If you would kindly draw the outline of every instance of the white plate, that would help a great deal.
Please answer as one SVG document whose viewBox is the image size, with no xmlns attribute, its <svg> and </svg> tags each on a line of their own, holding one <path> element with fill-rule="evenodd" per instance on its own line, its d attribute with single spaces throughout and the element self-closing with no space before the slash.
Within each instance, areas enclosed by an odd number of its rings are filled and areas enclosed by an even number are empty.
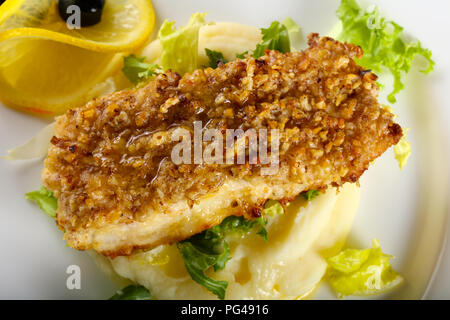
<svg viewBox="0 0 450 320">
<path fill-rule="evenodd" d="M 442 269 L 437 268 L 447 229 L 448 173 L 449 110 L 444 107 L 448 100 L 450 65 L 447 55 L 449 42 L 441 38 L 450 27 L 446 13 L 450 12 L 450 3 L 446 1 L 433 1 L 424 6 L 422 1 L 386 1 L 376 1 L 385 15 L 404 26 L 410 35 L 419 38 L 424 46 L 432 50 L 437 63 L 435 72 L 428 76 L 420 74 L 416 65 L 407 80 L 407 89 L 400 94 L 394 107 L 402 125 L 411 128 L 409 135 L 413 148 L 413 153 L 406 168 L 402 172 L 398 168 L 391 150 L 387 151 L 361 179 L 362 200 L 349 240 L 352 246 L 368 247 L 373 238 L 379 238 L 384 251 L 397 256 L 392 265 L 407 278 L 406 285 L 384 297 L 401 298 L 421 298 L 427 293 L 429 298 L 450 298 L 450 277 L 446 271 L 450 263 L 450 253 L 444 255 Z M 39 188 L 42 161 L 30 161 L 19 163 L 0 162 L 0 250 L 2 257 L 0 261 L 0 298 L 7 299 L 14 298 L 67 299 L 108 297 L 117 289 L 109 279 L 101 273 L 87 254 L 67 248 L 61 239 L 62 234 L 51 220 L 24 199 L 24 193 Z M 209 21 L 232 21 L 259 26 L 266 26 L 273 20 L 280 20 L 290 15 L 300 25 L 305 33 L 314 31 L 325 35 L 337 21 L 335 13 L 339 1 L 229 1 L 191 1 L 159 0 L 154 2 L 158 25 L 165 17 L 184 25 L 192 12 L 209 12 Z M 25 141 L 48 122 L 0 107 L 0 153 Z M 71 265 L 79 265 L 82 273 L 81 290 L 68 290 L 66 286 L 66 268 Z M 333 294 L 324 286 L 318 292 L 315 298 L 334 298 Z M 430 284 L 435 273 L 435 286 Z"/>
</svg>

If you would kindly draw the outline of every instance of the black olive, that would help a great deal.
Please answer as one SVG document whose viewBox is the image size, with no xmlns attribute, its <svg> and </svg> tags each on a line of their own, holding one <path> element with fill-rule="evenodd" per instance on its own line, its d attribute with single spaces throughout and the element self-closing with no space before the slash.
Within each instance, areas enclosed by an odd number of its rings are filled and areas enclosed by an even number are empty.
<svg viewBox="0 0 450 320">
<path fill-rule="evenodd" d="M 58 6 L 59 10 L 60 17 L 65 21 L 74 14 L 71 10 L 68 14 L 67 10 L 70 6 L 74 5 L 80 7 L 81 18 L 80 16 L 81 27 L 85 27 L 95 25 L 101 21 L 102 11 L 106 0 L 59 0 Z"/>
</svg>

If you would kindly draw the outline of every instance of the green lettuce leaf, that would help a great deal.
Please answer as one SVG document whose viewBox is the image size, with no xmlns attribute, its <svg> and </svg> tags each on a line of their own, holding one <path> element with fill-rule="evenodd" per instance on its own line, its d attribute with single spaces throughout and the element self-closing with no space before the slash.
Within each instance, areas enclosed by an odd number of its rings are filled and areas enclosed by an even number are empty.
<svg viewBox="0 0 450 320">
<path fill-rule="evenodd" d="M 265 227 L 266 223 L 267 225 L 267 221 L 262 215 L 261 217 L 254 219 L 255 225 L 259 225 L 259 231 L 256 233 L 261 236 L 265 242 L 268 242 L 268 233 L 266 228 Z"/>
<path fill-rule="evenodd" d="M 249 54 L 249 51 L 247 50 L 241 53 L 236 54 L 236 58 L 241 59 L 245 59 L 246 55 Z"/>
<path fill-rule="evenodd" d="M 403 39 L 403 28 L 396 23 L 381 17 L 377 7 L 372 11 L 363 11 L 355 0 L 342 0 L 337 12 L 342 25 L 342 31 L 337 37 L 340 41 L 352 43 L 361 46 L 364 52 L 363 58 L 357 61 L 358 63 L 366 68 L 380 72 L 386 68 L 391 74 L 394 80 L 392 92 L 388 96 L 388 101 L 392 103 L 396 102 L 396 94 L 404 88 L 402 77 L 408 73 L 411 67 L 413 59 L 417 55 L 423 56 L 428 62 L 428 68 L 421 72 L 428 73 L 433 70 L 434 64 L 430 50 L 423 48 L 420 42 L 405 42 Z"/>
<path fill-rule="evenodd" d="M 262 42 L 256 46 L 256 48 L 253 53 L 253 56 L 256 58 L 263 56 L 266 49 L 271 50 L 277 50 L 283 53 L 290 52 L 290 42 L 288 28 L 283 24 L 277 21 L 273 21 L 268 28 L 261 28 L 262 38 Z"/>
<path fill-rule="evenodd" d="M 160 29 L 158 35 L 162 47 L 161 60 L 161 64 L 164 71 L 170 69 L 181 74 L 195 70 L 197 68 L 198 52 L 198 35 L 200 27 L 205 24 L 205 19 L 206 13 L 194 13 L 191 17 L 187 25 L 176 29 L 175 26 L 175 22 L 165 20 Z"/>
<path fill-rule="evenodd" d="M 110 296 L 109 300 L 152 300 L 150 293 L 145 287 L 138 285 L 131 285 L 119 291 L 111 297 Z"/>
<path fill-rule="evenodd" d="M 52 192 L 48 190 L 43 186 L 39 189 L 41 190 L 30 192 L 25 194 L 25 198 L 32 201 L 36 202 L 44 213 L 53 218 L 57 217 L 56 216 L 57 204 L 57 199 L 58 198 L 54 197 L 53 192 Z"/>
<path fill-rule="evenodd" d="M 209 59 L 209 62 L 208 67 L 210 67 L 214 69 L 218 67 L 219 63 L 224 64 L 228 62 L 224 57 L 222 53 L 217 51 L 211 50 L 207 48 L 205 48 L 205 52 Z"/>
<path fill-rule="evenodd" d="M 254 227 L 259 226 L 259 230 L 257 233 L 267 240 L 267 231 L 265 228 L 266 222 L 263 217 L 251 220 L 248 220 L 241 216 L 229 216 L 223 220 L 221 224 L 213 227 L 176 244 L 179 250 L 183 259 L 186 269 L 194 281 L 203 286 L 218 297 L 220 299 L 224 299 L 228 283 L 229 282 L 212 279 L 206 275 L 206 271 L 212 267 L 215 271 L 223 270 L 227 262 L 230 258 L 230 251 L 226 236 L 234 233 L 245 234 L 251 231 Z"/>
<path fill-rule="evenodd" d="M 302 192 L 301 194 L 305 200 L 310 201 L 312 200 L 319 195 L 319 191 L 314 189 L 312 189 L 305 192 Z"/>
<path fill-rule="evenodd" d="M 203 286 L 222 300 L 225 298 L 225 293 L 229 282 L 223 281 L 215 280 L 207 276 L 205 273 L 210 267 L 214 267 L 215 271 L 225 268 L 226 261 L 229 259 L 229 250 L 228 245 L 224 244 L 222 252 L 217 253 L 214 251 L 210 251 L 210 247 L 201 247 L 189 241 L 184 241 L 178 244 L 178 248 L 183 258 L 186 269 L 194 281 Z"/>
<path fill-rule="evenodd" d="M 137 84 L 142 81 L 144 81 L 157 74 L 157 71 L 161 69 L 158 65 L 146 63 L 144 62 L 145 58 L 143 57 L 136 57 L 134 54 L 124 57 L 124 65 L 122 71 L 129 81 L 136 85 Z"/>
<path fill-rule="evenodd" d="M 266 49 L 271 50 L 277 50 L 284 53 L 291 51 L 291 43 L 292 37 L 296 37 L 302 34 L 300 32 L 300 28 L 289 16 L 281 23 L 278 21 L 273 21 L 269 27 L 260 29 L 263 37 L 261 43 L 258 44 L 253 52 L 253 56 L 256 58 L 263 56 Z M 250 49 L 241 53 L 236 53 L 236 58 L 243 59 L 249 54 L 252 53 Z"/>
<path fill-rule="evenodd" d="M 363 250 L 351 249 L 346 249 L 342 251 L 337 255 L 328 259 L 328 268 L 325 277 L 333 289 L 340 297 L 348 295 L 372 295 L 381 293 L 389 290 L 397 286 L 403 281 L 403 277 L 393 270 L 389 262 L 391 256 L 383 253 L 380 247 L 379 241 L 375 239 L 372 244 L 372 248 Z"/>
</svg>

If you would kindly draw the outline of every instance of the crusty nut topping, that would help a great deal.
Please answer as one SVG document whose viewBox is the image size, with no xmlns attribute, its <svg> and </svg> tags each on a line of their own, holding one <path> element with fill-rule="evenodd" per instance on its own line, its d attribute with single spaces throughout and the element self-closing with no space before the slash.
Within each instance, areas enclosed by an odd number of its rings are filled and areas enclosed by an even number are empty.
<svg viewBox="0 0 450 320">
<path fill-rule="evenodd" d="M 304 189 L 323 189 L 330 185 L 339 186 L 346 182 L 356 182 L 372 161 L 400 139 L 402 132 L 401 127 L 393 122 L 393 115 L 380 107 L 377 101 L 378 90 L 375 75 L 356 64 L 354 58 L 363 56 L 361 48 L 313 34 L 309 36 L 310 48 L 302 52 L 282 53 L 272 50 L 256 60 L 252 57 L 227 63 L 216 69 L 197 70 L 182 77 L 170 71 L 159 75 L 145 87 L 136 90 L 120 92 L 92 101 L 83 107 L 69 111 L 58 119 L 55 133 L 43 173 L 43 182 L 59 199 L 57 222 L 64 231 L 71 246 L 82 249 L 98 246 L 90 235 L 101 229 L 125 224 L 144 223 L 149 217 L 149 211 L 161 214 L 174 214 L 173 203 L 188 202 L 190 208 L 207 196 L 217 192 L 228 180 L 241 179 L 248 181 L 259 176 L 262 164 L 186 164 L 176 165 L 170 160 L 171 151 L 175 144 L 170 138 L 173 132 L 181 127 L 192 131 L 193 121 L 201 121 L 206 128 L 229 129 L 280 129 L 279 173 L 261 179 L 276 192 L 266 195 L 276 199 L 291 198 L 301 189 L 292 187 L 302 185 Z M 187 232 L 175 232 L 172 238 L 166 234 L 164 240 L 135 243 L 131 241 L 109 250 L 107 254 L 129 254 L 134 247 L 151 247 L 159 243 L 180 240 L 211 226 L 208 222 Z M 266 198 L 251 201 L 244 194 L 235 200 L 233 210 L 228 214 L 243 214 L 250 217 L 259 211 Z M 179 211 L 178 215 L 189 214 L 185 211 Z"/>
</svg>

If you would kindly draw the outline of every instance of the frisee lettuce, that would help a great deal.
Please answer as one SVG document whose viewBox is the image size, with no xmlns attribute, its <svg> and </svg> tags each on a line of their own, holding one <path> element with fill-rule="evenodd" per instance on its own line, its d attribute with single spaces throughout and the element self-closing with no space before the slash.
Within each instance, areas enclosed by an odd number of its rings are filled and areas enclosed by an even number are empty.
<svg viewBox="0 0 450 320">
<path fill-rule="evenodd" d="M 246 234 L 256 227 L 260 227 L 258 233 L 267 242 L 267 230 L 265 229 L 266 221 L 263 217 L 251 220 L 248 220 L 241 216 L 229 216 L 223 220 L 221 224 L 213 227 L 176 244 L 184 261 L 186 269 L 194 281 L 201 285 L 214 294 L 220 299 L 224 299 L 228 283 L 227 281 L 216 280 L 208 277 L 205 272 L 212 267 L 216 271 L 224 269 L 228 260 L 230 259 L 230 251 L 226 236 L 235 233 Z"/>
<path fill-rule="evenodd" d="M 144 287 L 140 285 L 130 285 L 123 289 L 118 291 L 113 296 L 108 299 L 110 300 L 152 300 L 149 290 Z"/>
<path fill-rule="evenodd" d="M 333 289 L 340 297 L 348 295 L 372 295 L 381 293 L 389 290 L 400 284 L 403 280 L 402 276 L 392 269 L 389 261 L 392 256 L 383 253 L 378 240 L 374 239 L 372 243 L 372 248 L 360 250 L 356 249 L 345 249 L 335 256 L 327 259 L 328 267 L 325 277 Z"/>
<path fill-rule="evenodd" d="M 145 58 L 143 57 L 138 57 L 132 54 L 124 58 L 124 65 L 122 71 L 129 81 L 136 85 L 137 84 L 148 79 L 152 76 L 156 75 L 158 71 L 162 68 L 156 64 L 150 64 L 144 62 Z"/>
<path fill-rule="evenodd" d="M 182 74 L 193 71 L 197 68 L 198 54 L 198 36 L 200 27 L 206 24 L 205 19 L 206 13 L 194 13 L 191 17 L 187 25 L 176 29 L 175 26 L 175 22 L 166 20 L 164 22 L 159 30 L 158 37 L 161 43 L 162 50 L 161 55 L 161 64 L 164 71 L 170 69 L 175 72 Z"/>
<path fill-rule="evenodd" d="M 363 11 L 355 0 L 341 0 L 337 13 L 342 25 L 342 30 L 336 38 L 341 41 L 351 43 L 361 46 L 364 52 L 364 57 L 356 62 L 368 69 L 374 70 L 380 73 L 383 69 L 387 69 L 391 74 L 393 78 L 393 90 L 388 96 L 388 101 L 392 103 L 396 102 L 396 96 L 404 87 L 402 77 L 408 73 L 411 67 L 414 57 L 418 55 L 423 56 L 428 62 L 428 68 L 421 72 L 428 73 L 432 71 L 434 67 L 431 51 L 422 47 L 420 42 L 405 42 L 403 39 L 403 28 L 395 22 L 388 20 L 381 16 L 377 7 L 372 11 Z"/>
<path fill-rule="evenodd" d="M 222 53 L 214 50 L 211 50 L 207 48 L 205 48 L 205 52 L 208 58 L 209 58 L 209 62 L 208 67 L 210 67 L 214 69 L 218 67 L 219 64 L 224 64 L 228 62 L 224 57 Z"/>
<path fill-rule="evenodd" d="M 57 199 L 58 198 L 54 197 L 53 192 L 48 190 L 43 186 L 39 189 L 41 190 L 26 193 L 25 196 L 26 199 L 29 200 L 36 202 L 44 213 L 53 218 L 57 217 L 56 216 L 57 204 Z"/>
</svg>

